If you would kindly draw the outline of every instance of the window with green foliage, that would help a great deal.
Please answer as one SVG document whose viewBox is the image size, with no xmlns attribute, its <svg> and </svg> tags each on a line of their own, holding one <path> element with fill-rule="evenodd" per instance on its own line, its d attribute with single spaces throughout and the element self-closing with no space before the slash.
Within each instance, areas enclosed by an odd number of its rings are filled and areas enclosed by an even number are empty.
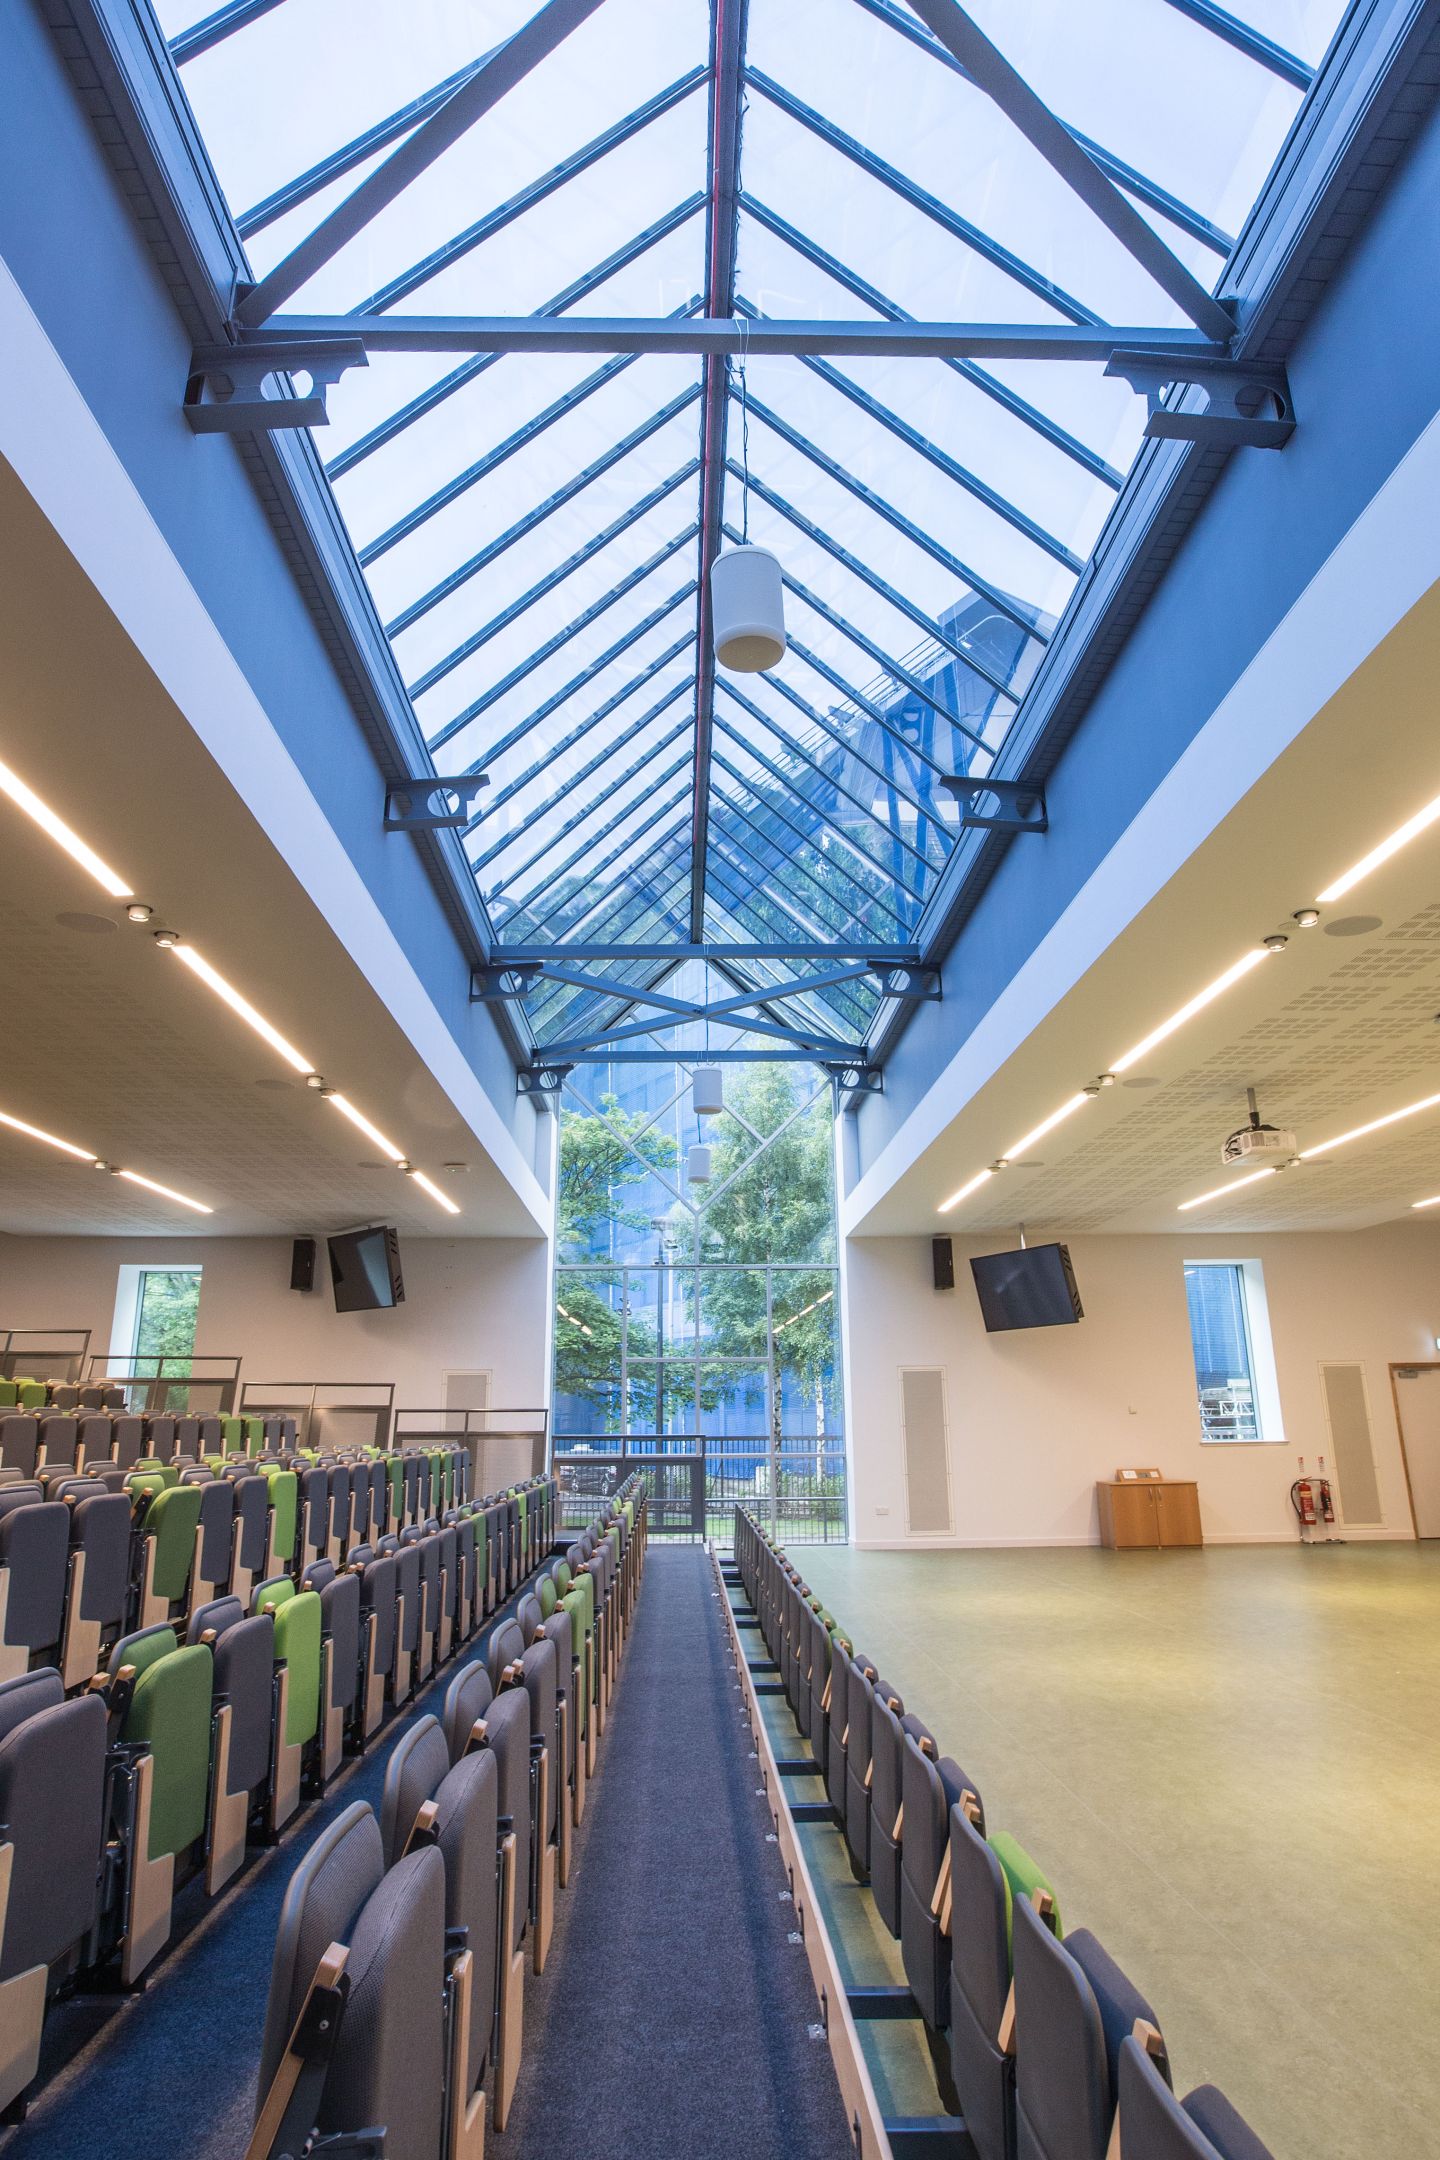
<svg viewBox="0 0 1440 2160">
<path fill-rule="evenodd" d="M 194 1353 L 202 1270 L 198 1267 L 174 1269 L 142 1269 L 138 1287 L 133 1348 L 139 1374 L 149 1372 L 151 1360 L 161 1358 L 190 1360 Z"/>
<path fill-rule="evenodd" d="M 630 1451 L 703 1454 L 707 1491 L 718 1509 L 730 1497 L 770 1500 L 786 1515 L 787 1534 L 844 1534 L 844 1447 L 841 1412 L 833 1110 L 828 1079 L 805 1064 L 760 1063 L 726 1068 L 724 1111 L 699 1120 L 691 1104 L 690 1063 L 658 1060 L 654 1063 L 594 1068 L 567 1082 L 561 1108 L 555 1326 L 555 1423 L 560 1452 L 601 1453 L 609 1439 Z M 710 1149 L 709 1179 L 691 1181 L 690 1149 L 700 1143 Z"/>
</svg>

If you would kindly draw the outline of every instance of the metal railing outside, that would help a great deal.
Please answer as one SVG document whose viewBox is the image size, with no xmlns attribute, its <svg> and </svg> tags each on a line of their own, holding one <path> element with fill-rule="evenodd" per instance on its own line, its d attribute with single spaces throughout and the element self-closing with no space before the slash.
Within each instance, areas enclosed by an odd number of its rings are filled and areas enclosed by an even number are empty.
<svg viewBox="0 0 1440 2160">
<path fill-rule="evenodd" d="M 561 1489 L 562 1521 L 578 1528 L 594 1511 L 587 1503 L 606 1496 L 632 1469 L 644 1467 L 649 1481 L 649 1536 L 671 1541 L 732 1543 L 734 1505 L 743 1504 L 780 1540 L 791 1544 L 845 1542 L 848 1534 L 842 1443 L 835 1434 L 820 1442 L 810 1437 L 767 1454 L 762 1443 L 690 1434 L 645 1435 L 557 1434 L 552 1462 Z"/>
</svg>

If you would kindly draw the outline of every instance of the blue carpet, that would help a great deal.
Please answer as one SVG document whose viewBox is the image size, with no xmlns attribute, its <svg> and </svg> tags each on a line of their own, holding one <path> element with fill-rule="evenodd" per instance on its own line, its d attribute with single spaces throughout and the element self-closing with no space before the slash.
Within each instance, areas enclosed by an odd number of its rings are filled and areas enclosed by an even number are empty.
<svg viewBox="0 0 1440 2160">
<path fill-rule="evenodd" d="M 803 1947 L 791 1939 L 794 1917 L 766 1803 L 761 1796 L 708 1558 L 700 1549 L 651 1546 L 622 1678 L 575 1850 L 571 1887 L 561 1895 L 547 1972 L 527 1988 L 525 2056 L 509 2125 L 486 2143 L 498 2160 L 574 2152 L 594 2160 L 836 2160 L 853 2150 Z"/>
</svg>

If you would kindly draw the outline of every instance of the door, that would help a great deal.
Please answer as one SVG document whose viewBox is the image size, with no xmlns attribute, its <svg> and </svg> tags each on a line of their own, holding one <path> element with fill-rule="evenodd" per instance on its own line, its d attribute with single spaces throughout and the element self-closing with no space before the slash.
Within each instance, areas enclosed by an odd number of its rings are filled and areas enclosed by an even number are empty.
<svg viewBox="0 0 1440 2160">
<path fill-rule="evenodd" d="M 1398 1367 L 1394 1372 L 1397 1409 L 1418 1538 L 1440 1540 L 1440 1366 Z"/>
<path fill-rule="evenodd" d="M 1162 1546 L 1198 1546 L 1202 1543 L 1197 1490 L 1194 1485 L 1181 1482 L 1174 1484 L 1161 1484 L 1154 1488 L 1157 1516 L 1159 1541 Z"/>
</svg>

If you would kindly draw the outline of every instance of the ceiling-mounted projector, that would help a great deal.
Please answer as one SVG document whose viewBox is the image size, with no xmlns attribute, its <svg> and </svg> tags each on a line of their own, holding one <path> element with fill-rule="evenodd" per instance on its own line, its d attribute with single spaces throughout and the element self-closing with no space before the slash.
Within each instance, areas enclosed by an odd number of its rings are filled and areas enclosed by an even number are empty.
<svg viewBox="0 0 1440 2160">
<path fill-rule="evenodd" d="M 1254 1089 L 1249 1089 L 1247 1093 L 1249 1122 L 1228 1136 L 1221 1148 L 1221 1162 L 1227 1166 L 1242 1163 L 1278 1164 L 1289 1161 L 1299 1151 L 1295 1132 L 1260 1122 Z"/>
</svg>

